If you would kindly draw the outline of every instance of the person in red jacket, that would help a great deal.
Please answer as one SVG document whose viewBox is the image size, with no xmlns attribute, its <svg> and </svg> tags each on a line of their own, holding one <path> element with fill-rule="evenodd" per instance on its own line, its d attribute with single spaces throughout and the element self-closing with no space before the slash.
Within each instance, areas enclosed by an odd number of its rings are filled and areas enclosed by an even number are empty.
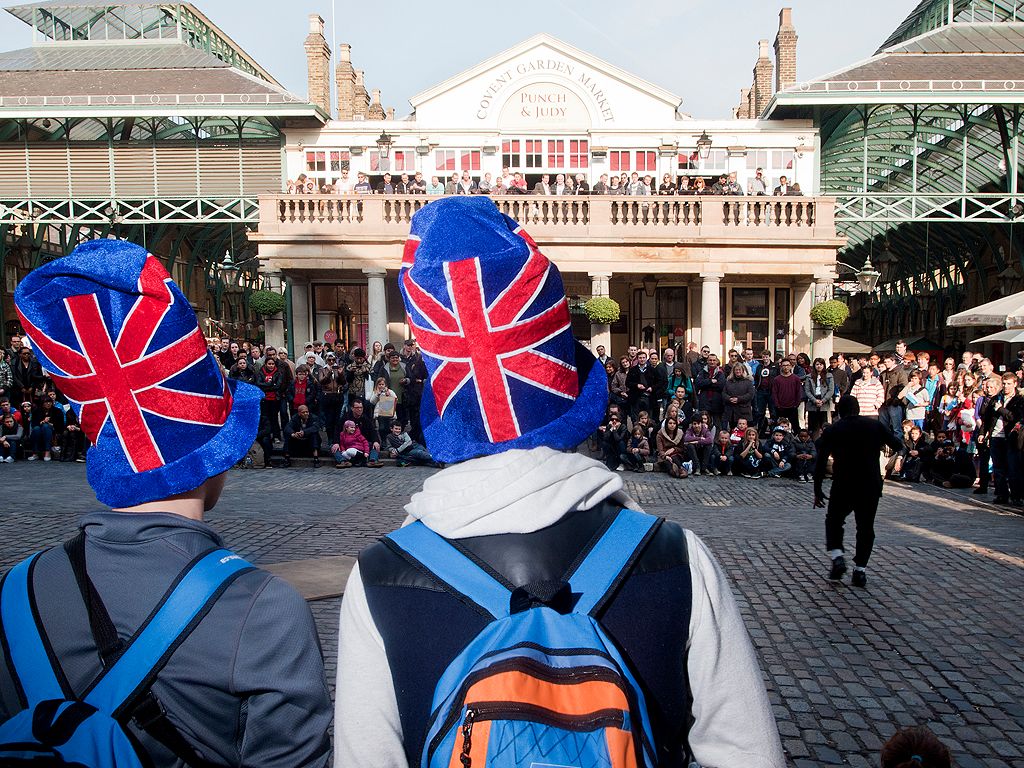
<svg viewBox="0 0 1024 768">
<path fill-rule="evenodd" d="M 798 413 L 798 408 L 803 396 L 803 386 L 801 381 L 793 372 L 793 364 L 785 358 L 780 364 L 780 374 L 771 382 L 771 401 L 774 418 L 787 417 L 795 430 L 800 428 Z"/>
</svg>

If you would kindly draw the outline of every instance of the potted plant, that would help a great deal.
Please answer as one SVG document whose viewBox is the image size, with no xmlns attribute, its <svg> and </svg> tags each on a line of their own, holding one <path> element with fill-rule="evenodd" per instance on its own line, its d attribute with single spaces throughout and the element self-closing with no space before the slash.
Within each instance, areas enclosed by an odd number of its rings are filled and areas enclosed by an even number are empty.
<svg viewBox="0 0 1024 768">
<path fill-rule="evenodd" d="M 814 305 L 810 312 L 811 320 L 823 329 L 834 330 L 842 326 L 849 317 L 849 307 L 841 301 L 835 299 L 831 299 Z"/>
<path fill-rule="evenodd" d="M 283 295 L 275 291 L 263 290 L 256 290 L 249 297 L 248 303 L 251 310 L 261 316 L 270 316 L 278 314 L 284 311 L 285 307 L 285 299 Z"/>
<path fill-rule="evenodd" d="M 584 310 L 591 323 L 599 325 L 608 325 L 617 321 L 620 316 L 620 307 L 618 303 L 609 297 L 605 296 L 596 296 L 589 299 L 584 305 Z"/>
</svg>

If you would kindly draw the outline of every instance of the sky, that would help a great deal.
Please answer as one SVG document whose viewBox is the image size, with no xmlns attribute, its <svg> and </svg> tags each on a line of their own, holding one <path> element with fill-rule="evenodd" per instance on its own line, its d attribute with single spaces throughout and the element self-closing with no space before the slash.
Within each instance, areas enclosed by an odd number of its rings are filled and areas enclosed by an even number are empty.
<svg viewBox="0 0 1024 768">
<path fill-rule="evenodd" d="M 367 89 L 381 88 L 384 107 L 393 106 L 400 117 L 410 113 L 408 98 L 538 33 L 543 31 L 681 96 L 683 111 L 699 118 L 727 118 L 739 100 L 739 89 L 750 86 L 759 38 L 774 42 L 780 7 L 790 5 L 798 37 L 798 80 L 811 79 L 870 56 L 917 4 L 918 0 L 587 0 L 518 0 L 505 4 L 467 0 L 360 2 L 333 0 L 195 0 L 196 5 L 286 87 L 300 95 L 307 95 L 304 44 L 310 13 L 318 13 L 327 21 L 327 42 L 350 42 L 354 65 L 365 70 Z M 0 49 L 8 50 L 31 45 L 31 28 L 8 14 L 0 15 Z"/>
</svg>

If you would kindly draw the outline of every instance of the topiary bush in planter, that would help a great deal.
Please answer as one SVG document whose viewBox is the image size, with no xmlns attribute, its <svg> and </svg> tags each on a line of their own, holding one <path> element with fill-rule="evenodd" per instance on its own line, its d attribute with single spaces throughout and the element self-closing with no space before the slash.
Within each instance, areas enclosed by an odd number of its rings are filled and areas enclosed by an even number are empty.
<svg viewBox="0 0 1024 768">
<path fill-rule="evenodd" d="M 847 305 L 841 301 L 835 299 L 831 299 L 814 305 L 811 309 L 810 315 L 813 322 L 822 327 L 828 329 L 833 330 L 843 325 L 849 316 L 849 309 Z"/>
<path fill-rule="evenodd" d="M 620 307 L 618 303 L 609 297 L 603 296 L 596 296 L 589 299 L 584 305 L 584 310 L 588 318 L 592 323 L 599 324 L 610 324 L 618 321 L 620 314 Z"/>
<path fill-rule="evenodd" d="M 249 306 L 252 311 L 261 316 L 268 316 L 277 314 L 284 311 L 285 307 L 285 299 L 283 295 L 273 291 L 263 290 L 259 290 L 252 293 L 249 298 Z"/>
</svg>

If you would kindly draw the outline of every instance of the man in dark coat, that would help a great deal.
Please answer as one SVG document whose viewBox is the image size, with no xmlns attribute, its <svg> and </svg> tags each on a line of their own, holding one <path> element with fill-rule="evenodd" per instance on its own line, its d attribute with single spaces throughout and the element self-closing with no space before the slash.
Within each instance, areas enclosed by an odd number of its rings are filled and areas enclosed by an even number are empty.
<svg viewBox="0 0 1024 768">
<path fill-rule="evenodd" d="M 826 548 L 832 560 L 829 580 L 840 581 L 847 570 L 844 556 L 843 535 L 845 520 L 852 511 L 855 516 L 857 529 L 852 586 L 866 587 L 866 568 L 874 542 L 874 520 L 883 485 L 879 462 L 879 452 L 886 446 L 897 452 L 903 444 L 877 420 L 859 416 L 859 402 L 852 396 L 841 397 L 837 406 L 838 420 L 824 431 L 818 443 L 818 461 L 814 472 L 815 508 L 825 508 L 825 499 L 829 500 L 826 516 Z M 831 497 L 825 496 L 822 486 L 829 456 L 833 458 Z"/>
</svg>

